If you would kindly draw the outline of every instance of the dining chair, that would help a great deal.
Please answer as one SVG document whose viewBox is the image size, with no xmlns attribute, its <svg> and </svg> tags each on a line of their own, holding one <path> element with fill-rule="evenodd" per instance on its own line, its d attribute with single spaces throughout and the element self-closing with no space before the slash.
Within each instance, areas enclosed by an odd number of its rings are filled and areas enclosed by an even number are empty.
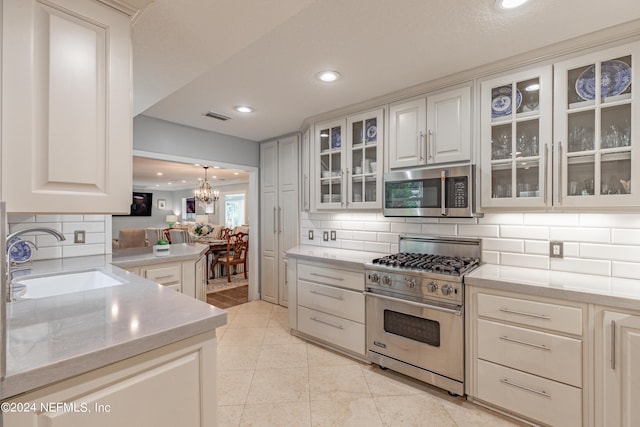
<svg viewBox="0 0 640 427">
<path fill-rule="evenodd" d="M 145 231 L 142 227 L 138 229 L 122 229 L 119 231 L 118 244 L 119 249 L 139 247 L 142 247 L 146 246 L 146 242 Z"/>
<path fill-rule="evenodd" d="M 189 243 L 191 242 L 191 238 L 187 230 L 175 229 L 171 229 L 170 231 L 169 229 L 171 244 L 184 243 Z"/>
<path fill-rule="evenodd" d="M 146 228 L 145 233 L 147 241 L 148 246 L 154 246 L 157 242 L 161 240 L 165 240 L 164 232 L 163 229 L 157 228 Z"/>
<path fill-rule="evenodd" d="M 248 235 L 245 233 L 236 233 L 227 235 L 226 240 L 226 251 L 217 254 L 214 258 L 211 264 L 211 270 L 215 279 L 215 266 L 219 264 L 225 266 L 225 271 L 227 275 L 227 282 L 231 282 L 231 274 L 230 267 L 234 266 L 234 275 L 237 271 L 237 266 L 242 264 L 244 272 L 244 278 L 247 279 L 247 265 L 248 243 Z"/>
</svg>

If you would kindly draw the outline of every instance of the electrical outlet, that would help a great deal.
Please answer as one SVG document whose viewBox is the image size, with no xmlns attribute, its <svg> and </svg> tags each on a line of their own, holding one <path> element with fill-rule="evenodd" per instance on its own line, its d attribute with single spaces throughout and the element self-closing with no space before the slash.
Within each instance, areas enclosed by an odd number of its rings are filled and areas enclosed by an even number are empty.
<svg viewBox="0 0 640 427">
<path fill-rule="evenodd" d="M 550 257 L 555 258 L 563 258 L 563 242 L 559 241 L 550 241 Z"/>
<path fill-rule="evenodd" d="M 309 230 L 308 233 L 308 238 L 309 240 L 313 240 L 314 238 L 314 234 L 313 230 Z"/>
<path fill-rule="evenodd" d="M 336 232 L 335 230 L 331 230 L 330 233 L 330 240 L 335 241 L 336 239 Z"/>
<path fill-rule="evenodd" d="M 86 233 L 84 230 L 78 230 L 74 231 L 74 243 L 80 243 L 84 244 L 85 243 Z"/>
<path fill-rule="evenodd" d="M 328 231 L 324 231 L 323 234 L 323 241 L 328 241 L 329 239 L 329 233 Z"/>
</svg>

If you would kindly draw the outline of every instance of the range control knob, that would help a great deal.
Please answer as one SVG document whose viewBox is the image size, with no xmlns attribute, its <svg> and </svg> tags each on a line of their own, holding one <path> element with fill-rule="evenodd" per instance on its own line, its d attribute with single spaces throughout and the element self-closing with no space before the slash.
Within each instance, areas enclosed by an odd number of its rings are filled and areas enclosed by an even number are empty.
<svg viewBox="0 0 640 427">
<path fill-rule="evenodd" d="M 411 278 L 412 279 L 405 279 L 405 282 L 408 287 L 412 289 L 415 288 L 416 284 L 416 283 L 415 279 Z"/>
<path fill-rule="evenodd" d="M 441 289 L 441 293 L 444 295 L 450 295 L 452 292 L 453 291 L 453 287 L 451 285 L 447 284 L 444 284 Z"/>
<path fill-rule="evenodd" d="M 434 282 L 430 282 L 427 286 L 428 291 L 432 293 L 437 291 L 438 287 L 438 286 L 437 282 L 433 281 Z"/>
<path fill-rule="evenodd" d="M 391 279 L 390 277 L 385 275 L 386 276 L 382 276 L 382 284 L 385 285 L 390 286 L 391 284 Z"/>
<path fill-rule="evenodd" d="M 379 277 L 377 273 L 371 273 L 369 277 L 371 282 L 374 283 L 378 283 L 379 281 Z"/>
</svg>

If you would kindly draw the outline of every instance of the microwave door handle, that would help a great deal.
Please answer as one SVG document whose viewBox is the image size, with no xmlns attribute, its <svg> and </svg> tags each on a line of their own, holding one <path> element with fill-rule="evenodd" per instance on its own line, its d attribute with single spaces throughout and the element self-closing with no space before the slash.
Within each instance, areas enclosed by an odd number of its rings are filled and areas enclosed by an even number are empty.
<svg viewBox="0 0 640 427">
<path fill-rule="evenodd" d="M 447 216 L 446 197 L 445 193 L 446 187 L 446 171 L 442 169 L 440 178 L 441 180 L 441 215 L 443 216 Z"/>
</svg>

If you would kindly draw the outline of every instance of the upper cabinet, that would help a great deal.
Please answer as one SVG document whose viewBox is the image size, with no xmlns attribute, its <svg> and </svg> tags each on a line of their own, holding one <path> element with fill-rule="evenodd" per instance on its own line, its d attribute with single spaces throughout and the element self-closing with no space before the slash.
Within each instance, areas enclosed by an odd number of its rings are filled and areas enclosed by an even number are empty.
<svg viewBox="0 0 640 427">
<path fill-rule="evenodd" d="M 542 207 L 551 205 L 551 185 L 550 150 L 552 139 L 552 71 L 551 65 L 488 80 L 481 83 L 481 146 L 482 206 L 487 207 Z"/>
<path fill-rule="evenodd" d="M 552 89 L 552 66 L 541 67 L 481 82 L 481 131 L 482 207 L 620 207 L 640 205 L 640 192 L 631 182 L 640 182 L 640 141 L 634 137 L 640 118 L 640 106 L 633 92 L 633 81 L 638 79 L 640 44 L 636 42 L 574 58 L 553 65 L 553 91 Z"/>
<path fill-rule="evenodd" d="M 362 209 L 381 208 L 382 155 L 384 128 L 384 113 L 381 108 L 342 119 L 316 124 L 315 129 L 315 200 L 316 209 Z"/>
<path fill-rule="evenodd" d="M 471 156 L 471 91 L 469 86 L 433 94 L 423 98 L 392 104 L 389 113 L 389 169 L 420 166 L 443 163 L 469 161 Z"/>
<path fill-rule="evenodd" d="M 33 0 L 5 0 L 2 4 L 2 156 L 1 197 L 6 201 L 8 212 L 67 213 L 126 213 L 129 209 L 132 185 L 131 162 L 132 146 L 131 85 L 131 32 L 130 15 L 100 1 L 51 0 L 44 2 Z"/>
<path fill-rule="evenodd" d="M 565 206 L 598 206 L 607 207 L 640 205 L 640 144 L 636 134 L 640 120 L 640 105 L 633 89 L 639 80 L 640 42 L 617 47 L 558 63 L 554 68 L 554 121 L 555 157 L 559 160 L 555 166 L 556 180 L 556 193 L 554 203 Z"/>
</svg>

